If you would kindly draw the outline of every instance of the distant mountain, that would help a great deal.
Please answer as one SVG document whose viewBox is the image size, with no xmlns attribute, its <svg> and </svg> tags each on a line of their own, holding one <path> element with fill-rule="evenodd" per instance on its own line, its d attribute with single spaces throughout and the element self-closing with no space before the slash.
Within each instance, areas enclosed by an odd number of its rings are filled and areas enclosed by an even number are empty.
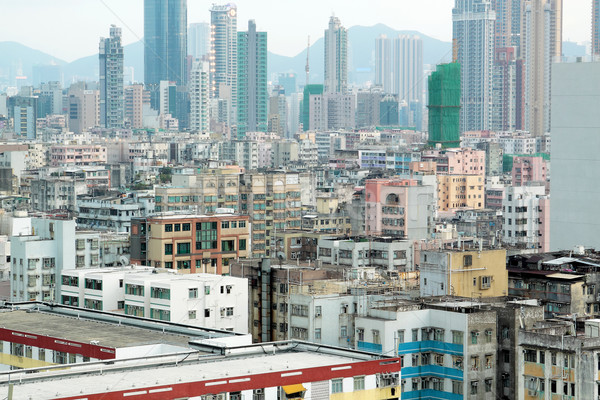
<svg viewBox="0 0 600 400">
<path fill-rule="evenodd" d="M 70 83 L 78 81 L 97 81 L 99 72 L 99 63 L 98 54 L 89 56 L 78 59 L 66 65 L 63 69 L 65 85 L 68 86 Z M 142 40 L 128 45 L 124 46 L 124 64 L 125 68 L 133 68 L 134 73 L 133 80 L 136 82 L 143 82 L 144 76 L 144 48 Z M 126 75 L 126 80 L 130 79 Z"/>
<path fill-rule="evenodd" d="M 10 78 L 14 79 L 16 75 L 32 76 L 32 67 L 35 65 L 65 65 L 66 62 L 41 51 L 33 49 L 29 47 L 16 42 L 0 42 L 0 77 L 7 79 Z"/>
<path fill-rule="evenodd" d="M 378 24 L 370 27 L 355 26 L 348 29 L 349 75 L 349 82 L 359 84 L 374 79 L 374 63 L 375 39 L 380 35 L 384 34 L 391 38 L 402 34 L 420 36 L 423 41 L 423 56 L 425 64 L 434 64 L 451 61 L 451 43 L 441 41 L 415 31 L 401 31 L 395 30 L 383 24 Z M 269 63 L 268 70 L 270 78 L 274 73 L 284 72 L 296 72 L 299 85 L 303 85 L 305 81 L 306 49 L 295 56 L 289 57 L 269 53 Z M 310 46 L 310 81 L 314 83 L 323 82 L 324 68 L 324 48 L 323 37 Z"/>
<path fill-rule="evenodd" d="M 451 43 L 435 39 L 415 31 L 397 31 L 381 23 L 370 27 L 355 26 L 348 29 L 349 83 L 361 84 L 374 79 L 374 63 L 375 38 L 383 34 L 390 38 L 403 34 L 420 36 L 423 41 L 423 58 L 425 64 L 436 64 L 451 61 Z M 62 69 L 65 87 L 78 80 L 98 81 L 98 55 L 96 54 L 81 58 L 69 63 L 45 53 L 15 42 L 0 42 L 0 84 L 3 79 L 10 83 L 19 74 L 32 77 L 33 65 L 59 65 Z M 305 84 L 306 48 L 295 56 L 291 57 L 268 52 L 268 69 L 269 79 L 275 79 L 277 73 L 293 72 L 297 74 L 297 82 L 299 86 Z M 124 47 L 126 74 L 129 67 L 133 69 L 133 81 L 144 82 L 144 50 L 142 40 Z M 310 83 L 323 83 L 324 39 L 320 38 L 310 45 Z M 572 42 L 563 42 L 563 54 L 568 57 L 585 56 L 585 46 Z M 132 79 L 129 74 L 126 79 Z"/>
</svg>

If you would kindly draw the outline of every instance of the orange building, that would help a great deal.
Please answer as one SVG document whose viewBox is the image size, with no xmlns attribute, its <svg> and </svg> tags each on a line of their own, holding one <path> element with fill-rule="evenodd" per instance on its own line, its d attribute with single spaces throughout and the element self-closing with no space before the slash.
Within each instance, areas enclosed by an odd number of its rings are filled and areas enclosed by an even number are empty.
<svg viewBox="0 0 600 400">
<path fill-rule="evenodd" d="M 206 216 L 174 214 L 165 214 L 143 218 L 132 219 L 130 246 L 131 250 L 131 262 L 158 268 L 176 269 L 181 273 L 206 273 L 225 274 L 229 273 L 229 265 L 232 259 L 244 258 L 248 256 L 250 247 L 250 228 L 249 217 L 233 214 L 217 214 Z"/>
</svg>

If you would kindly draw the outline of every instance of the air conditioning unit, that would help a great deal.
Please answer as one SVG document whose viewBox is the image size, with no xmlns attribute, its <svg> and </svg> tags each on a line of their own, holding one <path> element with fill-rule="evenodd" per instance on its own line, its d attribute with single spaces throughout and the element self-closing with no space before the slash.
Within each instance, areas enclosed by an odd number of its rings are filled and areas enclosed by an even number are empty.
<svg viewBox="0 0 600 400">
<path fill-rule="evenodd" d="M 474 336 L 479 336 L 480 335 L 480 331 L 479 333 L 478 331 L 474 333 L 476 335 Z"/>
<path fill-rule="evenodd" d="M 260 388 L 262 389 L 256 389 L 254 390 L 254 394 L 262 395 L 264 393 L 264 389 Z"/>
</svg>

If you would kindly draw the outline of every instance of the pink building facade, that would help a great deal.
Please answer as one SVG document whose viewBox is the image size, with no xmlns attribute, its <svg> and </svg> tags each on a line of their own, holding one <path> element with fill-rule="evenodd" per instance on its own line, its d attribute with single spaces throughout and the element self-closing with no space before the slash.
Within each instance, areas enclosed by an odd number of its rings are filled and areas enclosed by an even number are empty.
<svg viewBox="0 0 600 400">
<path fill-rule="evenodd" d="M 523 186 L 531 182 L 539 182 L 545 184 L 547 179 L 547 170 L 546 161 L 541 157 L 515 157 L 513 161 L 512 176 L 512 182 L 513 186 Z"/>
<path fill-rule="evenodd" d="M 88 165 L 105 164 L 107 161 L 107 151 L 106 147 L 98 145 L 57 145 L 50 148 L 50 165 L 53 166 L 76 165 Z"/>
<path fill-rule="evenodd" d="M 411 239 L 426 239 L 431 232 L 433 224 L 433 218 L 436 200 L 435 191 L 435 186 L 425 185 L 415 180 L 403 179 L 370 179 L 365 182 L 365 233 L 369 236 L 377 236 L 382 235 L 386 236 L 403 237 Z"/>
<path fill-rule="evenodd" d="M 422 161 L 435 161 L 437 164 L 437 174 L 443 174 L 470 175 L 480 175 L 485 176 L 485 151 L 481 150 L 475 150 L 468 148 L 453 148 L 442 150 L 431 150 L 423 152 Z"/>
</svg>

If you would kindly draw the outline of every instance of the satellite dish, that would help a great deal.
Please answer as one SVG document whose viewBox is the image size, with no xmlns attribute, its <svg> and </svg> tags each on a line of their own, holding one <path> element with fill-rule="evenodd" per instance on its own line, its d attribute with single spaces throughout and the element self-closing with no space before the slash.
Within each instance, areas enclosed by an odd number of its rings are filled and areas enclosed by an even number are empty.
<svg viewBox="0 0 600 400">
<path fill-rule="evenodd" d="M 285 253 L 280 251 L 280 252 L 277 253 L 277 258 L 280 260 L 284 260 L 285 258 Z"/>
<path fill-rule="evenodd" d="M 125 255 L 121 255 L 119 258 L 119 264 L 122 264 L 120 265 L 125 266 L 129 265 L 130 261 L 129 257 L 128 257 Z"/>
</svg>

